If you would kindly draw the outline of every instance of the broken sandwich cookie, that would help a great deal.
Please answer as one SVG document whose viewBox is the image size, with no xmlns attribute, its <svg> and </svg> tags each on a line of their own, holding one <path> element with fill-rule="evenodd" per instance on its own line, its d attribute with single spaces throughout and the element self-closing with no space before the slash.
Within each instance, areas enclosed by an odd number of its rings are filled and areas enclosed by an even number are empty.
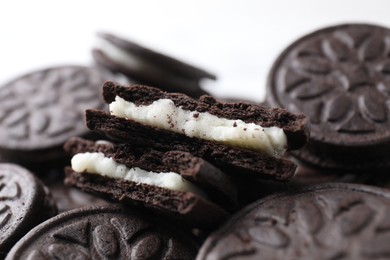
<svg viewBox="0 0 390 260">
<path fill-rule="evenodd" d="M 72 138 L 64 146 L 65 150 L 72 155 L 71 166 L 66 169 L 66 184 L 75 186 L 85 191 L 97 193 L 121 202 L 132 204 L 139 204 L 182 220 L 196 227 L 205 228 L 211 228 L 225 219 L 228 215 L 227 210 L 235 208 L 237 201 L 236 188 L 227 176 L 217 168 L 202 159 L 185 152 L 177 151 L 162 152 L 146 147 L 139 148 L 121 144 L 114 144 L 107 141 L 90 141 L 79 138 Z"/>
<path fill-rule="evenodd" d="M 287 180 L 293 176 L 296 167 L 293 163 L 281 157 L 285 151 L 299 148 L 304 145 L 308 138 L 309 128 L 308 121 L 305 115 L 290 113 L 283 109 L 276 108 L 270 109 L 247 103 L 222 103 L 209 96 L 202 96 L 199 100 L 193 99 L 183 94 L 167 93 L 156 88 L 138 85 L 124 86 L 111 82 L 106 82 L 103 86 L 103 97 L 110 107 L 110 114 L 99 110 L 86 110 L 87 126 L 92 130 L 98 131 L 112 138 L 129 144 L 155 148 L 162 151 L 179 150 L 191 153 L 208 161 L 227 173 L 236 174 L 248 174 L 261 178 L 270 178 L 278 180 Z"/>
</svg>

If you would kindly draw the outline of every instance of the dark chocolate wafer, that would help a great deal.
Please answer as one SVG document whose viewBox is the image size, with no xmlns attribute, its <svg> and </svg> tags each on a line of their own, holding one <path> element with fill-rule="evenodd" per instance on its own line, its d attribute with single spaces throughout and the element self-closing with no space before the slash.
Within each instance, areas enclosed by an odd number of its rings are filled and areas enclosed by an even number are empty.
<svg viewBox="0 0 390 260">
<path fill-rule="evenodd" d="M 61 214 L 43 223 L 32 230 L 18 242 L 7 256 L 6 260 L 17 259 L 194 259 L 197 251 L 198 246 L 191 236 L 182 232 L 162 217 L 153 216 L 138 209 L 125 209 L 117 207 L 94 207 L 73 210 Z"/>
<path fill-rule="evenodd" d="M 103 108 L 104 104 L 100 97 L 99 85 L 106 79 L 100 71 L 93 68 L 81 66 L 61 66 L 35 71 L 13 80 L 0 87 L 0 149 L 1 157 L 5 160 L 21 163 L 25 165 L 32 162 L 45 162 L 63 157 L 62 145 L 67 139 L 73 136 L 86 136 L 92 133 L 84 126 L 84 110 L 88 108 Z"/>
<path fill-rule="evenodd" d="M 390 224 L 389 220 L 390 206 L 390 192 L 386 190 L 369 186 L 352 184 L 323 184 L 267 197 L 249 205 L 235 215 L 221 228 L 210 236 L 203 245 L 197 257 L 198 260 L 209 259 L 321 259 L 388 259 L 390 254 L 388 243 L 390 239 Z"/>
<path fill-rule="evenodd" d="M 345 24 L 319 30 L 305 36 L 292 43 L 279 57 L 274 64 L 269 76 L 268 85 L 267 101 L 269 105 L 283 107 L 295 112 L 303 112 L 309 116 L 312 126 L 310 142 L 301 150 L 293 153 L 299 159 L 322 168 L 361 171 L 368 170 L 372 172 L 389 170 L 390 164 L 390 120 L 389 113 L 390 91 L 390 40 L 390 29 L 378 26 L 363 24 Z"/>
<path fill-rule="evenodd" d="M 15 164 L 0 163 L 0 258 L 3 259 L 12 246 L 24 235 L 31 229 L 48 218 L 54 216 L 57 212 L 54 201 L 51 197 L 47 187 L 46 187 L 31 173 L 27 170 Z"/>
<path fill-rule="evenodd" d="M 173 151 L 163 152 L 144 147 L 140 148 L 100 141 L 94 142 L 74 137 L 65 144 L 65 150 L 72 155 L 71 167 L 67 169 L 65 183 L 96 194 L 113 199 L 120 202 L 131 204 L 140 204 L 181 220 L 192 226 L 208 229 L 214 228 L 224 220 L 228 215 L 225 209 L 230 210 L 236 208 L 237 198 L 236 188 L 225 174 L 207 162 L 188 153 L 180 151 Z"/>
</svg>

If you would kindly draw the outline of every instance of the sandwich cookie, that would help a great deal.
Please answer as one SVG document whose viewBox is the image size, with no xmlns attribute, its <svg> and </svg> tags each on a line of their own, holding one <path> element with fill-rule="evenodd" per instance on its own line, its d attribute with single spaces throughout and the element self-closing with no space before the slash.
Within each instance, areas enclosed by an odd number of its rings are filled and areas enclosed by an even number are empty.
<svg viewBox="0 0 390 260">
<path fill-rule="evenodd" d="M 233 259 L 354 259 L 388 259 L 390 252 L 388 244 L 390 237 L 390 224 L 389 220 L 390 206 L 390 192 L 383 189 L 363 185 L 351 184 L 324 184 L 290 192 L 273 195 L 254 202 L 243 209 L 226 222 L 221 228 L 209 236 L 199 252 L 196 260 Z"/>
<path fill-rule="evenodd" d="M 83 190 L 104 196 L 123 203 L 134 204 L 141 204 L 147 207 L 179 219 L 195 227 L 208 229 L 213 228 L 224 220 L 228 215 L 227 211 L 235 209 L 237 202 L 237 194 L 235 186 L 225 174 L 204 160 L 182 151 L 173 151 L 163 152 L 144 147 L 140 148 L 100 141 L 94 142 L 77 138 L 73 138 L 66 143 L 64 147 L 67 152 L 72 155 L 71 166 L 66 169 L 66 184 L 75 186 Z"/>
<path fill-rule="evenodd" d="M 92 53 L 95 60 L 98 64 L 114 72 L 117 72 L 127 76 L 131 81 L 135 81 L 139 83 L 158 87 L 170 92 L 178 92 L 185 93 L 190 96 L 198 97 L 207 93 L 200 86 L 201 79 L 208 79 L 215 80 L 216 76 L 208 72 L 165 55 L 139 45 L 133 42 L 118 37 L 108 33 L 98 33 L 99 40 L 96 48 L 94 48 Z"/>
<path fill-rule="evenodd" d="M 199 246 L 190 235 L 180 231 L 171 223 L 162 217 L 153 217 L 138 209 L 126 209 L 118 207 L 108 206 L 106 207 L 89 207 L 65 212 L 43 223 L 32 230 L 15 245 L 7 256 L 6 260 L 17 259 L 194 259 Z"/>
<path fill-rule="evenodd" d="M 306 117 L 302 114 L 292 114 L 283 109 L 270 109 L 247 103 L 222 103 L 209 96 L 203 96 L 199 100 L 193 99 L 183 94 L 171 94 L 152 87 L 135 85 L 131 86 L 123 86 L 107 81 L 103 86 L 103 94 L 105 101 L 109 104 L 110 114 L 102 111 L 92 110 L 86 110 L 87 127 L 93 130 L 101 132 L 112 138 L 135 145 L 150 146 L 162 150 L 182 150 L 203 158 L 228 173 L 245 173 L 262 178 L 272 178 L 282 180 L 288 180 L 294 174 L 295 164 L 281 157 L 286 150 L 297 149 L 304 145 L 308 138 L 309 126 Z"/>
<path fill-rule="evenodd" d="M 55 204 L 49 192 L 48 188 L 43 185 L 32 173 L 18 165 L 5 163 L 0 163 L 0 251 L 0 258 L 3 259 L 12 246 L 24 235 L 31 229 L 45 220 L 55 215 L 57 211 Z"/>
<path fill-rule="evenodd" d="M 84 126 L 84 109 L 89 108 L 101 109 L 105 106 L 99 95 L 99 87 L 106 78 L 98 69 L 81 66 L 61 66 L 35 71 L 13 80 L 0 87 L 0 153 L 3 160 L 19 163 L 28 166 L 33 163 L 38 163 L 38 172 L 42 166 L 42 162 L 47 162 L 63 158 L 65 154 L 62 147 L 66 140 L 73 136 L 89 136 L 93 133 Z"/>
<path fill-rule="evenodd" d="M 360 24 L 345 24 L 319 30 L 303 37 L 294 42 L 278 57 L 269 75 L 267 94 L 267 101 L 270 106 L 282 107 L 294 112 L 301 112 L 307 114 L 312 125 L 311 138 L 307 145 L 302 149 L 291 154 L 305 162 L 321 168 L 356 171 L 368 171 L 373 172 L 388 171 L 390 164 L 390 119 L 389 114 L 390 92 L 390 29 L 374 25 Z"/>
</svg>

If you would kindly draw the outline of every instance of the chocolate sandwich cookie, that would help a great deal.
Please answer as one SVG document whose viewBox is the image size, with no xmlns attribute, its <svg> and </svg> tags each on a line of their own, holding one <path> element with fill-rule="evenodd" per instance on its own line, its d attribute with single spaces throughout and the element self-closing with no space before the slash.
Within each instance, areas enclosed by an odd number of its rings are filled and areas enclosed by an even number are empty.
<svg viewBox="0 0 390 260">
<path fill-rule="evenodd" d="M 72 155 L 71 166 L 66 171 L 67 175 L 65 180 L 66 184 L 75 186 L 83 190 L 99 194 L 121 202 L 133 204 L 140 204 L 166 214 L 171 215 L 196 227 L 210 229 L 222 222 L 228 215 L 224 209 L 230 210 L 235 208 L 237 201 L 237 194 L 235 186 L 225 174 L 207 162 L 186 152 L 174 151 L 163 152 L 144 147 L 140 148 L 100 141 L 95 142 L 77 138 L 73 138 L 66 143 L 64 147 L 67 152 Z"/>
<path fill-rule="evenodd" d="M 110 114 L 95 110 L 86 110 L 87 126 L 92 130 L 100 131 L 108 136 L 134 145 L 151 146 L 161 150 L 182 150 L 203 158 L 225 171 L 233 174 L 246 173 L 257 177 L 284 180 L 288 179 L 294 174 L 295 164 L 281 157 L 285 151 L 299 148 L 307 141 L 309 128 L 306 117 L 302 114 L 292 114 L 283 109 L 269 109 L 249 103 L 222 103 L 209 96 L 202 96 L 199 100 L 193 99 L 183 94 L 173 94 L 164 92 L 156 88 L 136 85 L 130 86 L 123 86 L 110 82 L 106 82 L 103 87 L 103 97 L 110 107 Z"/>
<path fill-rule="evenodd" d="M 65 155 L 62 149 L 63 143 L 72 136 L 86 136 L 92 133 L 84 126 L 84 109 L 93 107 L 99 109 L 104 108 L 104 103 L 101 99 L 99 87 L 106 78 L 96 69 L 80 66 L 61 66 L 35 71 L 13 80 L 0 87 L 0 153 L 3 160 L 15 162 L 25 165 L 32 163 L 46 162 L 60 158 Z"/>
<path fill-rule="evenodd" d="M 389 220 L 390 206 L 390 192 L 383 189 L 363 185 L 349 184 L 324 184 L 292 192 L 267 197 L 249 205 L 234 216 L 217 231 L 208 237 L 197 256 L 197 260 L 210 259 L 321 259 L 388 259 L 390 254 L 388 243 L 390 239 L 390 224 Z"/>
<path fill-rule="evenodd" d="M 13 164 L 0 163 L 0 259 L 3 259 L 12 246 L 24 235 L 31 229 L 48 218 L 56 214 L 56 209 L 55 204 L 51 197 L 47 188 L 27 170 L 17 165 Z"/>
<path fill-rule="evenodd" d="M 181 232 L 165 219 L 161 217 L 155 218 L 139 210 L 114 207 L 93 207 L 73 210 L 61 214 L 43 223 L 32 230 L 15 245 L 7 256 L 6 260 L 17 259 L 194 259 L 198 248 L 191 236 Z"/>
<path fill-rule="evenodd" d="M 139 83 L 158 87 L 171 92 L 180 92 L 185 93 L 191 96 L 198 97 L 207 93 L 200 87 L 200 80 L 205 78 L 215 80 L 216 76 L 205 71 L 165 55 L 141 46 L 137 44 L 108 33 L 99 33 L 99 45 L 93 51 L 93 56 L 98 64 L 112 71 L 121 73 L 138 82 Z"/>
<path fill-rule="evenodd" d="M 302 112 L 308 115 L 312 124 L 311 138 L 307 145 L 299 151 L 292 153 L 299 159 L 321 168 L 361 171 L 369 170 L 370 172 L 388 170 L 390 165 L 390 119 L 389 114 L 390 90 L 390 40 L 390 30 L 379 26 L 360 24 L 346 24 L 319 30 L 303 37 L 291 44 L 278 58 L 273 66 L 268 79 L 267 102 L 272 106 L 284 107 L 294 112 Z"/>
</svg>

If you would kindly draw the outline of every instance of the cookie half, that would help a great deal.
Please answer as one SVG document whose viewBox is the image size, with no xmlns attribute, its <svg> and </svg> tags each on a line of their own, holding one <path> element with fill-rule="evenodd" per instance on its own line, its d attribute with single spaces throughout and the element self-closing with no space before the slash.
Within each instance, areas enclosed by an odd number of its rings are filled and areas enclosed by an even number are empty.
<svg viewBox="0 0 390 260">
<path fill-rule="evenodd" d="M 237 194 L 235 186 L 225 174 L 207 162 L 186 152 L 176 151 L 162 152 L 151 149 L 131 147 L 119 144 L 113 144 L 106 141 L 94 142 L 75 138 L 68 141 L 65 145 L 65 150 L 72 155 L 71 168 L 67 168 L 65 183 L 75 186 L 84 190 L 102 195 L 124 203 L 141 204 L 153 209 L 175 217 L 197 227 L 209 229 L 223 221 L 228 215 L 225 209 L 230 210 L 235 208 L 237 201 Z"/>
<path fill-rule="evenodd" d="M 198 245 L 191 236 L 183 232 L 163 217 L 152 216 L 138 209 L 126 209 L 118 207 L 94 207 L 78 209 L 63 213 L 43 223 L 32 230 L 15 245 L 7 256 L 7 260 L 16 259 L 194 259 L 197 251 Z"/>
<path fill-rule="evenodd" d="M 135 85 L 131 86 L 123 86 L 110 82 L 106 82 L 103 87 L 103 95 L 105 100 L 110 106 L 110 114 L 101 111 L 86 110 L 87 125 L 90 129 L 99 131 L 113 138 L 132 144 L 155 147 L 164 150 L 179 150 L 186 151 L 203 158 L 225 171 L 232 173 L 247 173 L 258 177 L 278 179 L 282 180 L 290 178 L 294 174 L 295 164 L 280 157 L 287 150 L 296 149 L 304 145 L 308 137 L 309 128 L 306 117 L 301 114 L 293 114 L 281 109 L 270 109 L 247 103 L 222 103 L 209 96 L 204 96 L 198 100 L 189 97 L 183 94 L 170 94 L 151 87 Z"/>
</svg>

